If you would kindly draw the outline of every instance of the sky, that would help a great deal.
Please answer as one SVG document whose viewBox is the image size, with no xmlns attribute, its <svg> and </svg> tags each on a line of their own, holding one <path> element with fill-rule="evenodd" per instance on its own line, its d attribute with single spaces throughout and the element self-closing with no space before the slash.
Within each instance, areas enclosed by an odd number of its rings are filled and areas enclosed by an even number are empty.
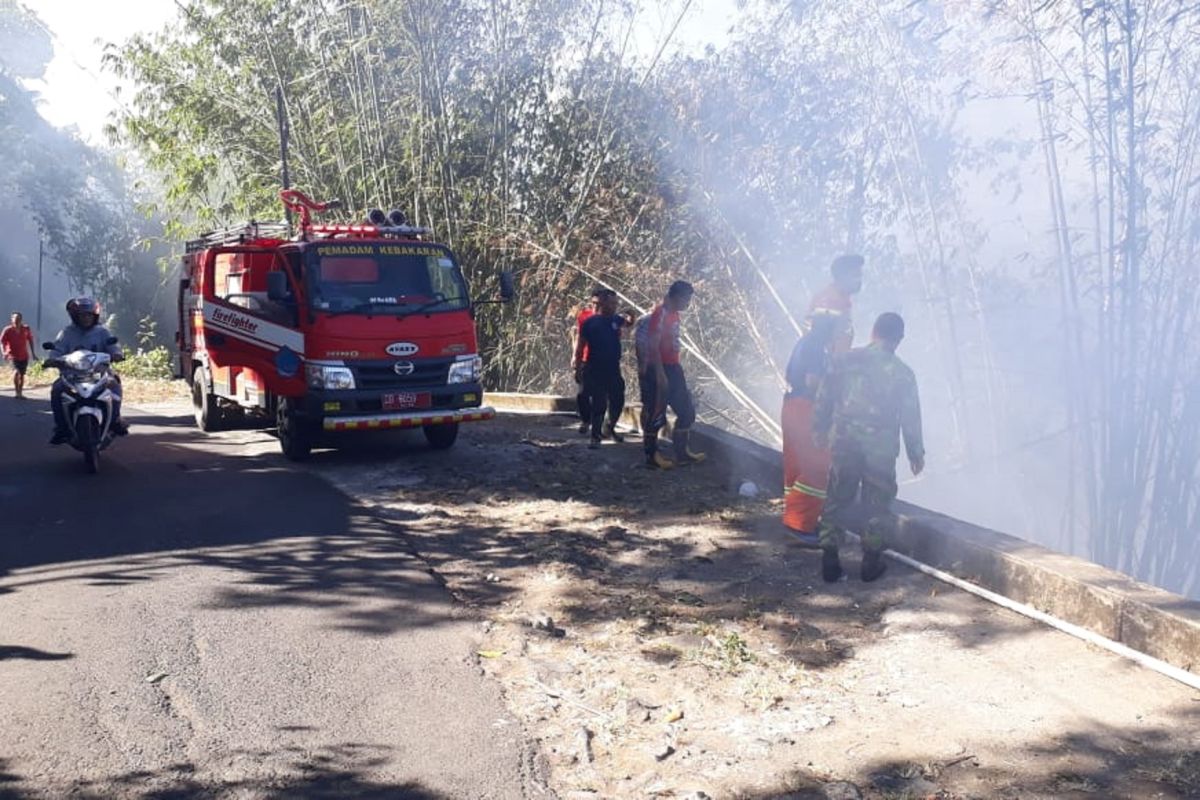
<svg viewBox="0 0 1200 800">
<path fill-rule="evenodd" d="M 104 144 L 103 127 L 118 104 L 118 81 L 102 69 L 101 62 L 105 42 L 122 42 L 136 33 L 159 30 L 179 11 L 175 0 L 21 0 L 25 5 L 38 14 L 54 37 L 55 54 L 43 81 L 29 84 L 41 94 L 40 112 L 50 123 L 60 127 L 75 127 L 83 139 L 94 145 Z M 685 48 L 699 48 L 723 41 L 733 18 L 733 0 L 691 0 L 677 36 Z M 679 10 L 687 0 L 653 0 L 641 16 L 635 45 L 639 50 L 654 49 L 674 23 Z"/>
<path fill-rule="evenodd" d="M 174 0 L 21 0 L 25 5 L 39 15 L 54 37 L 55 56 L 48 68 L 43 82 L 34 82 L 29 86 L 42 94 L 41 113 L 52 124 L 62 127 L 76 127 L 83 138 L 94 145 L 104 143 L 103 128 L 116 105 L 117 80 L 101 69 L 104 42 L 120 42 L 138 32 L 158 29 L 174 16 L 177 9 Z"/>
</svg>

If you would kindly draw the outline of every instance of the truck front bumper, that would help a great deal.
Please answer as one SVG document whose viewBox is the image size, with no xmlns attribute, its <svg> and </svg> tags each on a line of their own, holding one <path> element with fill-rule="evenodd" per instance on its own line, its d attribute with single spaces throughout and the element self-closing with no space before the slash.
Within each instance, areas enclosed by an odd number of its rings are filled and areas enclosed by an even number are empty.
<svg viewBox="0 0 1200 800">
<path fill-rule="evenodd" d="M 450 410 L 426 410 L 407 412 L 394 412 L 364 415 L 342 416 L 328 416 L 323 419 L 323 428 L 327 431 L 342 431 L 399 428 L 414 428 L 429 425 L 441 425 L 490 420 L 494 418 L 496 413 L 492 407 L 475 407 Z"/>
<path fill-rule="evenodd" d="M 393 389 L 363 389 L 333 390 L 310 388 L 301 402 L 304 416 L 322 421 L 367 418 L 387 418 L 412 414 L 451 414 L 456 412 L 477 410 L 482 404 L 482 386 L 477 383 L 448 385 L 418 385 Z M 384 408 L 384 399 L 387 394 L 429 395 L 425 404 L 410 407 Z"/>
</svg>

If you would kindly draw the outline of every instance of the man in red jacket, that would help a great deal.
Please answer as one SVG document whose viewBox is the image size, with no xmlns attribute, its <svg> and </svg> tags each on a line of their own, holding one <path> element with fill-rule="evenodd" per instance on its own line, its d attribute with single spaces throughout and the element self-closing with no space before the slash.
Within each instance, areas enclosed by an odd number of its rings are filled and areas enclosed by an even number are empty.
<svg viewBox="0 0 1200 800">
<path fill-rule="evenodd" d="M 697 463 L 705 459 L 707 454 L 690 451 L 690 431 L 696 419 L 695 406 L 681 362 L 682 341 L 680 314 L 689 307 L 694 294 L 694 288 L 689 282 L 678 280 L 671 285 L 664 300 L 639 322 L 635 339 L 638 361 L 639 385 L 643 407 L 641 421 L 647 467 L 665 470 L 679 464 Z M 666 425 L 666 411 L 668 406 L 676 413 L 672 437 L 675 461 L 662 457 L 657 448 L 659 431 Z"/>
<path fill-rule="evenodd" d="M 21 312 L 13 312 L 11 316 L 11 324 L 3 329 L 0 333 L 0 344 L 4 358 L 12 363 L 14 371 L 13 381 L 16 398 L 24 397 L 23 392 L 26 372 L 33 350 L 33 338 L 31 329 L 23 323 L 23 318 Z"/>
</svg>

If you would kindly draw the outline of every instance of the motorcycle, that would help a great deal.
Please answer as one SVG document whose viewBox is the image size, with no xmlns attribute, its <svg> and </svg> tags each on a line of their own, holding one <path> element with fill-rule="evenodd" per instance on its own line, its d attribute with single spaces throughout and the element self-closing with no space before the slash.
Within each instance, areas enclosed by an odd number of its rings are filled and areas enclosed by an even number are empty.
<svg viewBox="0 0 1200 800">
<path fill-rule="evenodd" d="M 120 379 L 112 368 L 114 358 L 107 353 L 78 350 L 57 359 L 46 359 L 46 366 L 58 368 L 64 389 L 62 395 L 63 411 L 71 438 L 68 444 L 82 453 L 87 471 L 94 474 L 99 470 L 100 453 L 111 444 L 117 433 L 113 426 L 115 405 L 122 399 Z M 43 349 L 53 350 L 53 343 L 44 343 Z M 110 347 L 118 341 L 112 336 L 107 343 Z"/>
</svg>

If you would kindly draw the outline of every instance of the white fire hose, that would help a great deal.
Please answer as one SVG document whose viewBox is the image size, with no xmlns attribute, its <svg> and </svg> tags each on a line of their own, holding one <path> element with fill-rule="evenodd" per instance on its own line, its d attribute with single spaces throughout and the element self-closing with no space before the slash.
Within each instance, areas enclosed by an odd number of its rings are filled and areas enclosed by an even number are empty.
<svg viewBox="0 0 1200 800">
<path fill-rule="evenodd" d="M 1100 635 L 1092 631 L 1057 618 L 1030 606 L 1016 601 L 889 549 L 884 553 L 892 559 L 943 582 L 1089 643 L 1095 645 L 1181 683 L 1193 689 L 1200 690 L 1200 676 L 1170 664 Z"/>
</svg>

